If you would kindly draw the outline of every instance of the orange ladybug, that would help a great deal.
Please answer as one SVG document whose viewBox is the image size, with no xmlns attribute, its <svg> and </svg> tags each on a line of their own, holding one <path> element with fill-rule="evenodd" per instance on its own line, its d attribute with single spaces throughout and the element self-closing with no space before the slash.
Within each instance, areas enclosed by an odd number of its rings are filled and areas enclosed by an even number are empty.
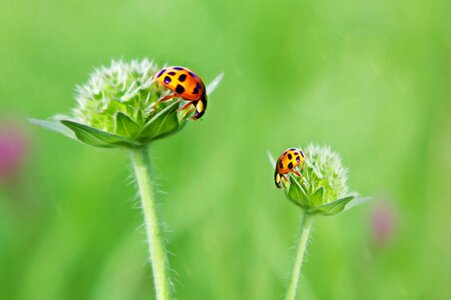
<svg viewBox="0 0 451 300">
<path fill-rule="evenodd" d="M 202 80 L 193 72 L 185 67 L 173 66 L 161 69 L 155 77 L 158 82 L 167 88 L 174 92 L 174 93 L 161 98 L 154 104 L 157 105 L 161 102 L 167 101 L 175 97 L 179 97 L 189 102 L 180 109 L 183 110 L 187 109 L 191 104 L 195 107 L 184 114 L 185 115 L 195 111 L 195 115 L 191 119 L 196 120 L 202 117 L 205 112 L 207 104 L 207 99 L 205 86 Z"/>
<path fill-rule="evenodd" d="M 292 172 L 297 175 L 303 177 L 297 170 L 294 170 L 294 168 L 304 162 L 305 158 L 304 153 L 300 150 L 296 148 L 289 148 L 281 154 L 277 161 L 274 178 L 276 186 L 280 189 L 282 188 L 281 179 L 283 177 L 287 183 L 289 181 L 284 175 Z"/>
</svg>

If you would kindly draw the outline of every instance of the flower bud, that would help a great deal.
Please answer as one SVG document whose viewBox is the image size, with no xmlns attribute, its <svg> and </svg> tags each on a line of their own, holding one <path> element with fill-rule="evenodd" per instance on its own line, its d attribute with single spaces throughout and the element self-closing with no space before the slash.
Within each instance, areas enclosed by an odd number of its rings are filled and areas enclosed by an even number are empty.
<svg viewBox="0 0 451 300">
<path fill-rule="evenodd" d="M 288 174 L 289 182 L 283 187 L 287 196 L 291 201 L 311 214 L 332 215 L 339 213 L 346 209 L 352 201 L 356 200 L 357 194 L 350 191 L 347 185 L 348 175 L 348 171 L 343 165 L 340 156 L 328 147 L 322 147 L 315 145 L 308 145 L 303 151 L 306 160 L 298 167 L 298 172 L 303 176 L 298 176 L 293 173 Z M 368 200 L 368 198 L 357 198 L 359 203 Z"/>
<path fill-rule="evenodd" d="M 113 61 L 110 67 L 102 67 L 94 71 L 86 84 L 77 87 L 76 99 L 78 106 L 73 109 L 73 116 L 55 116 L 52 121 L 30 120 L 35 124 L 60 133 L 90 145 L 100 147 L 118 147 L 139 148 L 153 141 L 172 134 L 181 129 L 187 120 L 187 116 L 177 110 L 182 103 L 181 98 L 175 97 L 169 101 L 161 102 L 156 106 L 157 100 L 172 92 L 155 80 L 155 74 L 161 69 L 153 63 L 145 59 L 141 61 L 134 60 L 130 64 L 122 61 Z M 221 75 L 207 91 L 211 92 L 220 80 Z"/>
</svg>

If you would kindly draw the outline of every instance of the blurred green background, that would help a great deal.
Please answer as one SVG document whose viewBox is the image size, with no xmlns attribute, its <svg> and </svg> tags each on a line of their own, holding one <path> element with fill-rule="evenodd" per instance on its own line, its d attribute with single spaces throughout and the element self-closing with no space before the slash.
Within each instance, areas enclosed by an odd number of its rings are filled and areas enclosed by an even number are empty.
<svg viewBox="0 0 451 300">
<path fill-rule="evenodd" d="M 153 291 L 142 220 L 126 151 L 95 149 L 25 123 L 27 116 L 44 119 L 56 113 L 67 113 L 74 105 L 74 86 L 85 82 L 93 68 L 110 64 L 111 59 L 151 58 L 160 64 L 188 66 L 209 82 L 220 72 L 226 73 L 223 82 L 210 98 L 208 112 L 201 122 L 193 122 L 178 134 L 152 144 L 151 155 L 161 191 L 161 212 L 164 220 L 177 299 L 281 299 L 289 274 L 301 212 L 276 190 L 267 150 L 277 155 L 287 147 L 312 143 L 330 146 L 342 155 L 344 164 L 350 168 L 350 187 L 363 195 L 374 195 L 374 201 L 338 216 L 316 220 L 300 287 L 299 299 L 449 299 L 451 295 L 451 174 L 451 33 L 451 1 L 219 1 L 201 0 L 157 1 L 30 1 L 0 0 L 0 125 L 20 136 L 24 160 L 12 176 L 3 178 L 0 187 L 0 299 L 152 299 Z"/>
</svg>

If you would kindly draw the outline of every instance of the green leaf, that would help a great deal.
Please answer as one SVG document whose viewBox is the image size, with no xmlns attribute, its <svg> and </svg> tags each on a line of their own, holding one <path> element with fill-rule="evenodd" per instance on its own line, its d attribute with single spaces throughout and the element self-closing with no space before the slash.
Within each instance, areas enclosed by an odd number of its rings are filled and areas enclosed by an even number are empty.
<svg viewBox="0 0 451 300">
<path fill-rule="evenodd" d="M 311 214 L 332 215 L 338 214 L 344 210 L 347 204 L 355 198 L 354 196 L 348 196 L 323 205 L 311 208 L 306 211 Z"/>
<path fill-rule="evenodd" d="M 115 124 L 116 128 L 115 132 L 120 135 L 125 137 L 132 138 L 136 137 L 136 136 L 140 130 L 140 129 L 139 125 L 135 123 L 132 119 L 122 112 L 117 112 L 115 115 Z"/>
<path fill-rule="evenodd" d="M 298 181 L 290 174 L 289 178 L 291 183 L 289 189 L 287 193 L 288 198 L 296 204 L 304 208 L 308 209 L 310 206 L 310 202 L 308 197 L 304 189 Z"/>
<path fill-rule="evenodd" d="M 109 133 L 93 128 L 89 126 L 72 121 L 68 120 L 59 121 L 73 131 L 76 136 L 78 140 L 89 145 L 98 147 L 109 148 L 120 146 L 132 148 L 136 148 L 141 146 L 141 144 L 129 139 Z"/>
<path fill-rule="evenodd" d="M 138 109 L 136 113 L 136 117 L 135 118 L 140 126 L 143 124 L 144 124 L 145 120 L 144 116 L 143 111 L 142 109 Z"/>
<path fill-rule="evenodd" d="M 146 124 L 139 134 L 139 138 L 141 142 L 149 142 L 169 135 L 176 132 L 182 128 L 180 123 L 176 112 L 177 106 L 180 103 L 177 101 L 168 106 L 162 110 L 150 119 Z"/>
<path fill-rule="evenodd" d="M 72 139 L 76 139 L 74 133 L 58 121 L 52 120 L 47 120 L 29 119 L 29 122 L 33 124 L 52 131 L 62 134 Z"/>
<path fill-rule="evenodd" d="M 209 97 L 214 91 L 222 80 L 224 76 L 224 73 L 220 73 L 206 88 L 206 92 Z"/>
<path fill-rule="evenodd" d="M 318 206 L 323 204 L 325 188 L 322 186 L 316 190 L 310 197 L 310 202 L 312 206 Z"/>
<path fill-rule="evenodd" d="M 346 211 L 354 207 L 365 203 L 368 202 L 374 198 L 371 197 L 357 197 L 355 198 L 347 204 L 344 210 L 345 211 Z"/>
<path fill-rule="evenodd" d="M 275 168 L 276 162 L 274 158 L 270 152 L 268 150 L 267 152 L 270 163 L 273 168 Z"/>
</svg>

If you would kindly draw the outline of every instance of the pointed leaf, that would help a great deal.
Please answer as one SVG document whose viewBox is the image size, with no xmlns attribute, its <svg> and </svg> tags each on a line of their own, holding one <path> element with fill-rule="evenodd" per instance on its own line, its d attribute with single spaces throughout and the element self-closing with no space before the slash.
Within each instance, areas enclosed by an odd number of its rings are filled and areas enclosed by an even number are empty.
<svg viewBox="0 0 451 300">
<path fill-rule="evenodd" d="M 120 146 L 132 148 L 136 148 L 142 145 L 132 140 L 93 128 L 89 126 L 72 121 L 68 120 L 61 120 L 61 123 L 71 129 L 75 134 L 78 140 L 82 142 L 93 146 L 100 147 L 108 148 Z"/>
<path fill-rule="evenodd" d="M 139 125 L 140 124 L 144 124 L 144 122 L 145 122 L 143 113 L 142 109 L 138 109 L 138 111 L 136 113 L 136 117 L 135 117 Z"/>
<path fill-rule="evenodd" d="M 147 123 L 140 133 L 139 137 L 142 142 L 149 142 L 166 136 L 176 132 L 182 128 L 180 123 L 176 112 L 177 106 L 179 102 L 177 101 L 168 106 L 154 116 Z"/>
<path fill-rule="evenodd" d="M 122 112 L 117 112 L 115 115 L 115 122 L 116 128 L 115 132 L 120 135 L 123 136 L 130 138 L 134 138 L 136 136 L 140 129 L 139 125 L 134 122 L 131 118 Z"/>
<path fill-rule="evenodd" d="M 270 152 L 268 150 L 267 152 L 270 163 L 273 168 L 275 168 L 276 162 L 274 158 Z"/>
<path fill-rule="evenodd" d="M 296 204 L 302 207 L 303 208 L 309 208 L 310 206 L 310 202 L 308 197 L 304 189 L 294 176 L 290 175 L 289 178 L 291 184 L 287 193 L 288 198 Z"/>
<path fill-rule="evenodd" d="M 325 188 L 322 186 L 316 190 L 310 197 L 310 202 L 312 206 L 319 206 L 323 204 L 323 203 Z"/>
<path fill-rule="evenodd" d="M 308 213 L 313 214 L 330 215 L 334 215 L 339 213 L 343 211 L 348 203 L 354 199 L 354 196 L 348 196 L 320 206 L 314 207 L 308 210 Z"/>
<path fill-rule="evenodd" d="M 55 132 L 60 133 L 70 138 L 75 139 L 76 139 L 74 133 L 58 121 L 52 120 L 47 120 L 29 119 L 29 122 L 33 124 L 41 127 Z"/>
<path fill-rule="evenodd" d="M 206 92 L 209 97 L 217 87 L 222 80 L 224 76 L 224 73 L 220 73 L 208 86 L 207 85 Z"/>
<path fill-rule="evenodd" d="M 144 126 L 144 128 L 141 132 L 145 131 L 148 126 L 160 117 L 170 113 L 176 111 L 177 107 L 180 103 L 180 101 L 175 101 L 154 115 L 151 115 L 150 119 L 148 120 Z"/>
<path fill-rule="evenodd" d="M 360 205 L 369 201 L 373 199 L 372 197 L 357 197 L 355 198 L 347 204 L 344 210 L 345 211 L 346 211 L 356 206 Z"/>
</svg>

